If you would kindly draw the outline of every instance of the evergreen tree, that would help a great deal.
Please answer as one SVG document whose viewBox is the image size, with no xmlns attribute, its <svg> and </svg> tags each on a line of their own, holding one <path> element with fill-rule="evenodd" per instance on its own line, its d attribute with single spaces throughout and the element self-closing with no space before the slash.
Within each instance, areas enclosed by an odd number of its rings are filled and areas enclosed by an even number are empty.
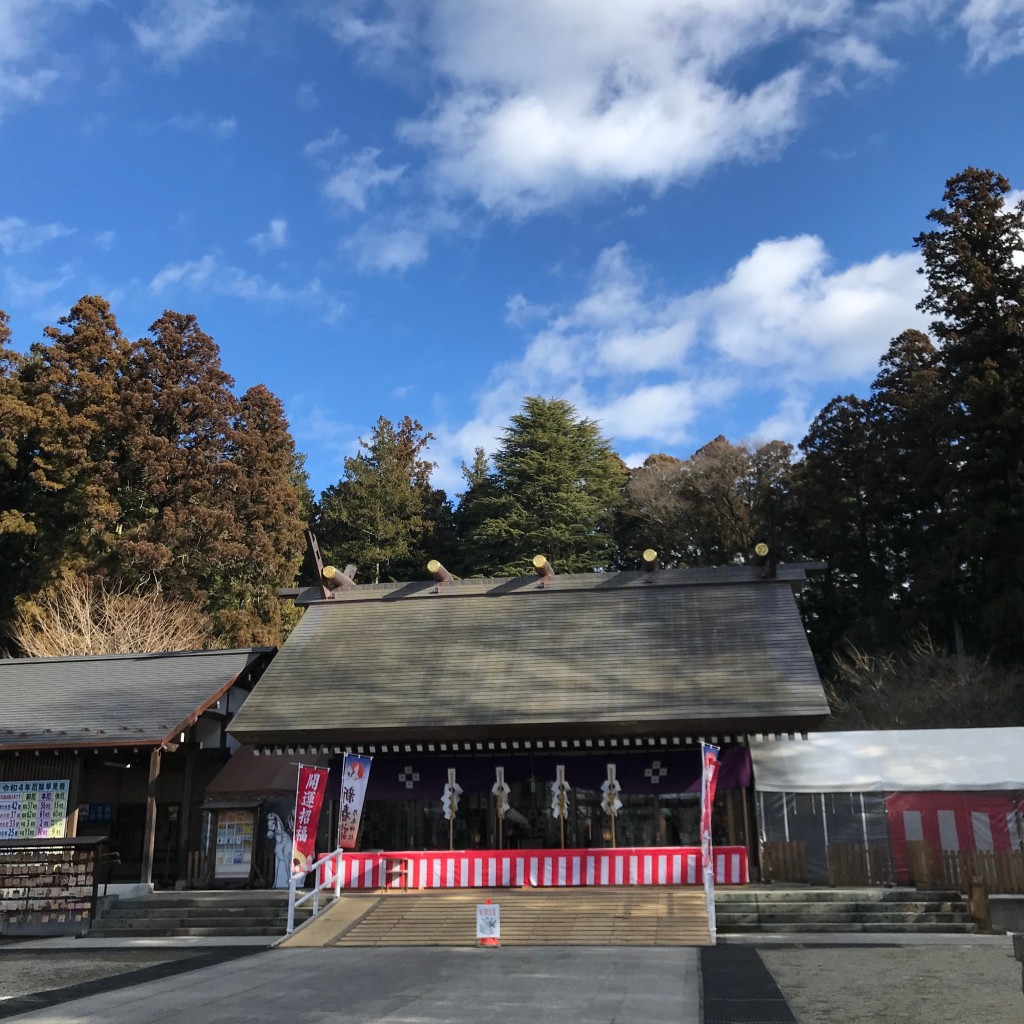
<svg viewBox="0 0 1024 1024">
<path fill-rule="evenodd" d="M 4 570 L 0 575 L 0 629 L 9 621 L 16 596 L 35 578 L 38 565 L 32 554 L 36 526 L 29 508 L 29 496 L 34 487 L 30 482 L 27 446 L 28 437 L 38 424 L 38 413 L 24 398 L 20 375 L 23 358 L 8 347 L 10 332 L 7 315 L 0 311 L 0 563 Z"/>
<path fill-rule="evenodd" d="M 240 399 L 232 427 L 232 458 L 237 474 L 231 497 L 235 526 L 246 547 L 245 559 L 227 575 L 225 591 L 220 597 L 221 610 L 213 617 L 219 632 L 231 643 L 256 643 L 279 645 L 283 639 L 282 606 L 276 589 L 293 583 L 305 548 L 303 530 L 310 518 L 312 503 L 302 456 L 297 453 L 280 400 L 262 384 L 250 388 Z"/>
<path fill-rule="evenodd" d="M 360 453 L 345 459 L 345 476 L 321 494 L 317 522 L 318 534 L 325 557 L 341 565 L 354 561 L 362 579 L 372 582 L 423 579 L 426 562 L 435 557 L 443 560 L 450 555 L 452 540 L 452 512 L 445 493 L 431 486 L 430 476 L 435 464 L 422 457 L 434 435 L 423 432 L 422 424 L 406 416 L 397 426 L 382 415 L 367 440 L 360 439 Z"/>
<path fill-rule="evenodd" d="M 527 397 L 522 412 L 513 417 L 493 458 L 492 491 L 474 501 L 480 520 L 465 539 L 476 571 L 496 575 L 520 575 L 528 570 L 532 555 L 544 554 L 559 572 L 588 572 L 611 566 L 615 556 L 613 530 L 615 510 L 626 482 L 627 470 L 593 421 L 579 418 L 573 406 L 564 400 Z"/>
<path fill-rule="evenodd" d="M 24 360 L 20 355 L 8 347 L 10 336 L 9 319 L 6 313 L 0 310 L 0 537 L 19 535 L 23 537 L 35 532 L 34 524 L 25 516 L 27 479 L 23 457 L 27 435 L 38 422 L 38 415 L 33 407 L 23 399 L 19 372 Z M 4 564 L 9 567 L 11 563 L 5 559 Z"/>
<path fill-rule="evenodd" d="M 99 296 L 84 296 L 59 323 L 62 328 L 48 327 L 43 331 L 48 341 L 34 344 L 18 372 L 19 396 L 34 409 L 34 422 L 23 438 L 21 457 L 28 484 L 22 512 L 36 527 L 32 556 L 38 571 L 21 583 L 23 592 L 46 578 L 55 578 L 65 569 L 92 571 L 103 560 L 122 514 L 119 497 L 124 462 L 126 414 L 122 398 L 128 347 L 108 303 Z"/>
<path fill-rule="evenodd" d="M 456 543 L 452 567 L 453 571 L 463 575 L 474 575 L 480 572 L 479 566 L 489 564 L 493 561 L 493 551 L 482 551 L 478 541 L 474 539 L 487 514 L 487 502 L 497 494 L 497 486 L 491 471 L 489 461 L 482 447 L 476 447 L 472 465 L 462 464 L 461 471 L 467 488 L 457 495 L 459 502 L 453 516 L 453 524 Z"/>
<path fill-rule="evenodd" d="M 957 570 L 945 525 L 952 497 L 943 490 L 951 451 L 943 430 L 945 419 L 939 376 L 939 354 L 928 336 L 917 330 L 907 330 L 895 338 L 881 361 L 869 404 L 871 444 L 875 465 L 876 485 L 872 500 L 891 595 L 904 631 L 915 631 L 920 627 L 951 638 Z"/>
<path fill-rule="evenodd" d="M 233 462 L 233 422 L 238 405 L 230 389 L 234 380 L 221 369 L 219 351 L 213 339 L 202 331 L 193 315 L 167 311 L 150 328 L 151 337 L 141 339 L 132 347 L 125 401 L 132 417 L 121 501 L 124 511 L 117 548 L 118 574 L 134 584 L 155 584 L 171 597 L 185 600 L 198 599 L 213 611 L 227 603 L 235 569 L 246 561 L 247 549 L 244 533 L 237 523 L 235 503 L 240 468 Z"/>
<path fill-rule="evenodd" d="M 806 556 L 828 561 L 828 572 L 811 582 L 803 599 L 812 645 L 821 664 L 828 664 L 835 650 L 847 639 L 875 651 L 893 636 L 892 591 L 886 569 L 885 542 L 880 535 L 878 501 L 880 486 L 871 403 L 849 394 L 835 398 L 818 414 L 799 446 L 804 456 L 794 471 L 793 489 L 798 543 Z"/>
<path fill-rule="evenodd" d="M 948 180 L 943 206 L 927 216 L 939 228 L 921 233 L 915 240 L 922 254 L 928 286 L 920 308 L 936 317 L 930 326 L 941 347 L 941 377 L 950 450 L 945 491 L 950 496 L 946 520 L 952 557 L 959 570 L 959 622 L 963 623 L 970 646 L 983 653 L 991 649 L 1006 657 L 1024 657 L 1024 550 L 1020 542 L 1024 525 L 1024 334 L 1021 327 L 1024 302 L 1024 203 L 1008 209 L 1004 203 L 1011 185 L 1002 175 L 972 167 Z"/>
</svg>

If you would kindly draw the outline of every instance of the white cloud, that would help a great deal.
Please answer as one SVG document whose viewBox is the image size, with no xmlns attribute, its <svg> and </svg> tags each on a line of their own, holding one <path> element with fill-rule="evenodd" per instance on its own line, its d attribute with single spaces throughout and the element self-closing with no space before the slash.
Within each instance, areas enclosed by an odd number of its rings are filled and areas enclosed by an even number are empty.
<svg viewBox="0 0 1024 1024">
<path fill-rule="evenodd" d="M 240 39 L 251 13 L 249 4 L 232 0 L 150 0 L 142 18 L 132 22 L 132 28 L 138 47 L 150 54 L 163 66 L 172 67 L 213 43 Z"/>
<path fill-rule="evenodd" d="M 33 279 L 20 275 L 9 267 L 4 270 L 4 294 L 11 303 L 35 303 L 47 297 L 71 281 L 74 275 L 71 265 L 64 265 L 59 270 L 58 276 L 47 279 Z"/>
<path fill-rule="evenodd" d="M 239 267 L 223 265 L 215 255 L 208 254 L 199 259 L 176 264 L 168 264 L 153 277 L 148 286 L 151 292 L 161 293 L 175 286 L 182 286 L 189 290 L 202 289 L 217 294 L 249 301 L 255 300 L 277 302 L 290 298 L 288 290 L 277 284 L 269 283 L 259 275 L 248 274 Z"/>
<path fill-rule="evenodd" d="M 284 218 L 275 218 L 270 221 L 266 231 L 256 233 L 248 239 L 249 243 L 262 253 L 270 250 L 284 247 L 287 243 L 288 224 Z"/>
<path fill-rule="evenodd" d="M 315 109 L 319 105 L 319 101 L 314 84 L 308 82 L 300 84 L 296 91 L 296 105 L 302 109 L 307 110 Z"/>
<path fill-rule="evenodd" d="M 983 64 L 994 65 L 1024 53 L 1024 0 L 969 0 L 958 19 L 967 35 L 969 60 L 972 65 Z"/>
<path fill-rule="evenodd" d="M 379 149 L 367 148 L 347 159 L 339 169 L 328 179 L 323 188 L 324 194 L 329 198 L 343 203 L 359 211 L 365 210 L 367 194 L 371 189 L 396 182 L 404 172 L 404 166 L 382 167 L 378 166 Z"/>
<path fill-rule="evenodd" d="M 209 134 L 216 138 L 224 139 L 233 136 L 237 130 L 237 121 L 235 117 L 211 117 L 201 114 L 188 115 L 175 115 L 168 119 L 168 124 L 175 129 L 186 132 L 204 134 Z"/>
<path fill-rule="evenodd" d="M 542 305 L 531 303 L 520 293 L 509 297 L 506 302 L 505 322 L 512 326 L 520 327 L 532 321 L 547 318 L 550 314 L 550 308 Z"/>
<path fill-rule="evenodd" d="M 268 281 L 259 274 L 251 274 L 236 266 L 224 264 L 217 255 L 209 253 L 198 259 L 168 264 L 153 276 L 148 285 L 149 291 L 155 294 L 198 291 L 237 299 L 248 302 L 277 304 L 292 303 L 314 311 L 326 324 L 335 324 L 344 316 L 346 309 L 345 301 L 325 291 L 320 280 L 316 278 L 301 286 L 288 286 Z"/>
<path fill-rule="evenodd" d="M 692 179 L 724 161 L 762 159 L 777 152 L 799 125 L 806 69 L 798 63 L 762 77 L 743 89 L 731 84 L 735 62 L 780 41 L 839 24 L 849 12 L 846 0 L 751 0 L 716 4 L 701 0 L 560 0 L 528 0 L 498 7 L 487 0 L 440 0 L 431 6 L 424 35 L 432 47 L 433 69 L 448 88 L 437 106 L 400 127 L 400 137 L 433 152 L 437 176 L 446 187 L 472 194 L 487 207 L 522 213 L 608 186 L 642 183 L 658 191 L 675 181 Z"/>
<path fill-rule="evenodd" d="M 62 76 L 58 68 L 60 58 L 51 41 L 57 27 L 68 23 L 68 14 L 82 13 L 92 5 L 93 0 L 4 0 L 0 5 L 0 116 L 7 109 L 21 103 L 42 101 L 48 91 Z"/>
<path fill-rule="evenodd" d="M 114 230 L 108 230 L 97 233 L 93 238 L 93 240 L 98 249 L 105 251 L 109 251 L 113 244 L 115 238 L 115 234 Z"/>
<path fill-rule="evenodd" d="M 75 231 L 59 223 L 52 223 L 40 225 L 31 225 L 19 217 L 10 216 L 0 219 L 0 249 L 6 255 L 10 255 L 32 251 L 53 240 L 70 235 Z"/>
<path fill-rule="evenodd" d="M 694 298 L 694 308 L 702 320 L 712 344 L 723 354 L 746 367 L 777 370 L 787 377 L 803 380 L 862 375 L 873 368 L 889 339 L 905 327 L 925 325 L 924 317 L 913 308 L 922 291 L 917 253 L 884 254 L 841 271 L 830 272 L 831 260 L 821 239 L 811 235 L 763 242 L 736 265 L 722 284 Z"/>
<path fill-rule="evenodd" d="M 333 0 L 323 5 L 320 15 L 323 24 L 337 41 L 355 48 L 358 58 L 364 62 L 389 68 L 398 56 L 412 49 L 417 41 L 424 4 L 411 0 L 383 0 L 383 15 L 376 18 L 364 14 L 365 9 L 372 7 L 372 0 Z"/>
<path fill-rule="evenodd" d="M 838 68 L 849 67 L 864 73 L 877 76 L 890 74 L 897 69 L 898 63 L 883 53 L 876 43 L 855 34 L 849 34 L 828 43 L 822 48 L 822 54 L 827 60 Z"/>
<path fill-rule="evenodd" d="M 424 232 L 408 228 L 393 230 L 377 230 L 367 227 L 361 229 L 343 243 L 343 248 L 352 254 L 359 269 L 363 271 L 403 271 L 411 266 L 424 262 L 429 255 L 428 238 Z"/>
<path fill-rule="evenodd" d="M 761 242 L 710 288 L 685 293 L 653 287 L 624 244 L 613 246 L 600 253 L 584 291 L 569 307 L 547 313 L 544 323 L 532 330 L 519 357 L 496 366 L 476 398 L 476 410 L 468 423 L 435 427 L 439 486 L 459 488 L 458 461 L 470 458 L 477 444 L 492 452 L 502 428 L 527 394 L 557 395 L 571 401 L 581 413 L 596 420 L 617 445 L 647 441 L 652 452 L 706 439 L 694 436 L 701 418 L 741 404 L 753 408 L 770 407 L 754 432 L 756 439 L 800 440 L 808 423 L 815 396 L 826 390 L 867 384 L 891 338 L 906 328 L 925 326 L 914 306 L 921 293 L 917 253 L 883 254 L 861 263 L 837 268 L 820 238 L 801 236 Z"/>
<path fill-rule="evenodd" d="M 326 0 L 321 16 L 332 35 L 360 58 L 430 83 L 431 102 L 398 126 L 398 138 L 427 152 L 427 172 L 442 195 L 464 195 L 491 210 L 522 216 L 604 190 L 639 185 L 658 193 L 674 183 L 689 183 L 724 163 L 773 159 L 803 126 L 807 106 L 822 95 L 846 88 L 848 76 L 861 85 L 892 76 L 898 66 L 884 45 L 897 35 L 944 32 L 956 16 L 967 34 L 971 60 L 993 63 L 1024 51 L 1024 0 L 785 0 L 521 0 L 515 3 L 475 0 Z"/>
<path fill-rule="evenodd" d="M 344 143 L 344 135 L 337 129 L 333 129 L 327 136 L 312 140 L 303 148 L 303 154 L 310 159 L 316 159 L 320 157 L 325 153 Z"/>
<path fill-rule="evenodd" d="M 807 401 L 797 395 L 787 395 L 781 399 L 773 413 L 761 421 L 753 430 L 749 438 L 743 439 L 756 447 L 771 440 L 783 440 L 795 445 L 805 436 L 812 418 Z"/>
</svg>

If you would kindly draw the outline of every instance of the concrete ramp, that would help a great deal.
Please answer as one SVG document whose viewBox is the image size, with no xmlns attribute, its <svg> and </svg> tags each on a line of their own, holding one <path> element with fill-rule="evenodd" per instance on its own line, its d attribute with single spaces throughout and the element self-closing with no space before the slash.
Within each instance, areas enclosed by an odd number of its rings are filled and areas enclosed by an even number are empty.
<svg viewBox="0 0 1024 1024">
<path fill-rule="evenodd" d="M 380 895 L 367 894 L 351 895 L 346 894 L 331 902 L 326 909 L 275 944 L 278 948 L 315 947 L 322 947 L 334 944 L 337 939 L 356 925 L 371 912 L 385 898 Z"/>
<path fill-rule="evenodd" d="M 489 899 L 501 907 L 501 944 L 511 946 L 568 945 L 655 946 L 710 946 L 709 924 L 704 889 L 663 887 L 588 888 L 431 890 L 397 892 L 375 897 L 376 902 L 344 925 L 342 916 L 333 919 L 338 928 L 332 935 L 325 919 L 335 910 L 334 906 L 303 932 L 324 921 L 324 929 L 310 932 L 309 945 L 357 946 L 475 946 L 476 905 Z"/>
</svg>

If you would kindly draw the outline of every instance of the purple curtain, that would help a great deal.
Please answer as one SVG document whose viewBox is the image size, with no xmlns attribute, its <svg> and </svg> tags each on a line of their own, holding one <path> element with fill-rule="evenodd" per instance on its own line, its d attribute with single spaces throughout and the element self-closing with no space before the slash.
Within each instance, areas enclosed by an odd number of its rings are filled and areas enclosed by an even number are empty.
<svg viewBox="0 0 1024 1024">
<path fill-rule="evenodd" d="M 495 781 L 495 765 L 504 767 L 506 780 L 510 785 L 528 780 L 531 774 L 543 783 L 555 780 L 555 765 L 564 764 L 567 780 L 572 787 L 597 790 L 606 777 L 606 764 L 615 763 L 618 780 L 625 794 L 697 793 L 700 787 L 701 761 L 699 750 L 689 750 L 646 753 L 612 751 L 596 754 L 495 755 L 487 757 L 459 755 L 390 755 L 374 757 L 367 792 L 367 801 L 384 800 L 441 799 L 449 768 L 455 768 L 458 783 L 466 794 L 489 792 Z M 736 746 L 722 751 L 719 789 L 747 788 L 751 783 L 750 751 Z M 331 760 L 328 795 L 337 799 L 341 765 L 341 758 Z"/>
</svg>

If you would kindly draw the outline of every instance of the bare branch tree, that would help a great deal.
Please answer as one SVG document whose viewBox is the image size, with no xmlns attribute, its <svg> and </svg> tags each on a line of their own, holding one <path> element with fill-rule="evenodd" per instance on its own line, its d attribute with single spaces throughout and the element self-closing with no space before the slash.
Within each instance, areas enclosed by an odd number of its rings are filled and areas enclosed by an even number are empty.
<svg viewBox="0 0 1024 1024">
<path fill-rule="evenodd" d="M 851 645 L 837 658 L 829 695 L 835 729 L 994 727 L 1024 723 L 1024 675 L 1016 668 L 996 665 L 981 657 L 952 655 L 938 647 L 927 632 L 915 635 L 903 649 L 873 656 Z"/>
<path fill-rule="evenodd" d="M 89 579 L 69 578 L 22 604 L 10 629 L 11 637 L 26 656 L 36 657 L 192 650 L 209 648 L 213 639 L 210 627 L 198 604 L 165 599 L 159 593 L 130 590 Z"/>
</svg>

